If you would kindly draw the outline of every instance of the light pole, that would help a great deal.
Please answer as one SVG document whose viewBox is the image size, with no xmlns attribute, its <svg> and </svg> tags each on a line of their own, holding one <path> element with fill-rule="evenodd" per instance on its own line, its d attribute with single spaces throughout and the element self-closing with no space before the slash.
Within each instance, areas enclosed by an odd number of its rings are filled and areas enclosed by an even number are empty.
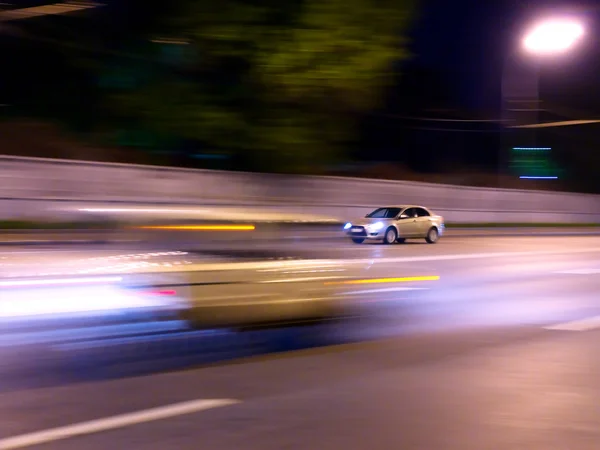
<svg viewBox="0 0 600 450">
<path fill-rule="evenodd" d="M 516 126 L 533 124 L 537 123 L 540 109 L 539 92 L 539 65 L 544 59 L 561 55 L 572 49 L 582 37 L 584 33 L 584 26 L 576 20 L 559 18 L 551 18 L 539 22 L 529 28 L 522 38 L 520 48 L 516 51 L 511 52 L 506 59 L 503 69 L 501 90 L 502 100 L 502 119 L 504 126 Z M 508 142 L 508 136 L 504 133 L 505 138 L 502 143 L 498 163 L 498 177 L 501 184 L 501 176 L 506 166 L 504 159 L 506 146 L 510 149 Z M 515 143 L 520 146 L 536 147 L 536 134 L 535 129 L 527 129 L 528 136 L 519 136 L 526 141 Z"/>
</svg>

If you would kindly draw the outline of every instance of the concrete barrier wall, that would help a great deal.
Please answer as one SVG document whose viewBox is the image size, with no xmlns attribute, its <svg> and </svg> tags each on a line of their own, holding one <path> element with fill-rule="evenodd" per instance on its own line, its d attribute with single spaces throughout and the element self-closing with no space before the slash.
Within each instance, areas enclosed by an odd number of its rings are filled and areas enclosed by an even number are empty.
<svg viewBox="0 0 600 450">
<path fill-rule="evenodd" d="M 183 169 L 159 167 L 0 156 L 0 219 L 43 218 L 56 213 L 57 208 L 74 202 L 91 204 L 96 202 L 128 204 L 169 204 L 235 206 L 263 208 L 276 206 L 288 212 L 302 211 L 306 213 L 343 218 L 363 215 L 371 208 L 385 204 L 423 204 L 445 216 L 449 222 L 600 222 L 600 196 L 559 192 L 514 190 L 479 188 L 423 183 L 328 177 L 291 176 Z"/>
</svg>

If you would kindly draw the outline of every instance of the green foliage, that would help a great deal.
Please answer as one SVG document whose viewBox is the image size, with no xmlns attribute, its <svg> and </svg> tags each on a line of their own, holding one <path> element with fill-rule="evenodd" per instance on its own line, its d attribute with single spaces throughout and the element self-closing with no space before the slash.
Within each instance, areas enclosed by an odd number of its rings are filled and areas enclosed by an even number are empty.
<svg viewBox="0 0 600 450">
<path fill-rule="evenodd" d="M 297 0 L 293 2 L 224 0 L 217 2 L 206 0 L 190 0 L 164 27 L 169 33 L 190 44 L 154 44 L 161 46 L 181 45 L 185 56 L 175 66 L 172 59 L 155 68 L 153 79 L 131 91 L 114 94 L 114 104 L 125 117 L 133 118 L 157 131 L 204 141 L 215 149 L 245 154 L 261 169 L 302 172 L 311 171 L 332 159 L 341 148 L 355 137 L 357 118 L 380 103 L 384 89 L 393 81 L 392 64 L 407 57 L 405 33 L 412 11 L 412 0 Z"/>
</svg>

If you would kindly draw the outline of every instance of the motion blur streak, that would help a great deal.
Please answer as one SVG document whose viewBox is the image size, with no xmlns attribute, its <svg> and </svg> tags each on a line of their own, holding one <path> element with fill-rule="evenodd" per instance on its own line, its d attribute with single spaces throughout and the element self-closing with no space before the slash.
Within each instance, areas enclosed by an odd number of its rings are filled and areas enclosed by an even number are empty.
<svg viewBox="0 0 600 450">
<path fill-rule="evenodd" d="M 165 230 L 188 231 L 251 231 L 255 230 L 255 225 L 189 225 L 187 226 L 147 226 L 137 227 L 137 229 L 154 230 Z"/>
<path fill-rule="evenodd" d="M 146 292 L 147 295 L 151 295 L 168 296 L 173 296 L 177 295 L 177 292 L 174 290 L 163 290 L 159 291 L 152 291 Z"/>
<path fill-rule="evenodd" d="M 102 4 L 90 2 L 71 2 L 67 3 L 59 3 L 47 5 L 4 11 L 0 14 L 0 22 L 31 18 L 39 16 L 50 15 L 57 15 L 66 14 L 82 10 L 95 8 L 103 5 Z"/>
<path fill-rule="evenodd" d="M 362 284 L 389 283 L 415 282 L 424 281 L 436 281 L 441 278 L 438 276 L 418 276 L 414 277 L 387 278 L 373 279 L 349 280 L 348 281 L 332 282 L 324 283 L 329 285 L 338 284 L 347 284 L 351 285 Z"/>
<path fill-rule="evenodd" d="M 186 213 L 191 211 L 184 209 L 173 209 L 151 208 L 80 208 L 79 211 L 82 212 L 112 213 L 171 213 Z"/>
<path fill-rule="evenodd" d="M 11 293 L 10 299 L 3 298 L 0 302 L 0 317 L 8 318 L 56 315 L 91 312 L 110 311 L 114 312 L 144 308 L 162 307 L 163 303 L 159 299 L 163 296 L 154 296 L 150 297 L 138 296 L 123 292 L 110 286 L 102 286 L 91 288 L 63 288 L 45 292 L 37 289 Z"/>
<path fill-rule="evenodd" d="M 29 280 L 0 281 L 0 287 L 33 287 L 69 285 L 94 284 L 103 283 L 119 282 L 122 281 L 122 277 L 100 277 L 92 278 L 86 277 L 88 278 L 75 278 L 53 279 Z"/>
</svg>

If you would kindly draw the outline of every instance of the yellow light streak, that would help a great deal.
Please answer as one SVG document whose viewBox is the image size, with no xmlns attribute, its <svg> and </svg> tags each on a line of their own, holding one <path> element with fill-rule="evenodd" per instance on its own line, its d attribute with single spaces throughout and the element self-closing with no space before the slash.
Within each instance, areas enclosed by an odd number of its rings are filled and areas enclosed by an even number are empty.
<svg viewBox="0 0 600 450">
<path fill-rule="evenodd" d="M 350 280 L 338 282 L 332 282 L 324 283 L 329 285 L 334 284 L 358 285 L 363 284 L 393 283 L 413 282 L 430 281 L 436 281 L 441 278 L 438 276 L 416 276 L 412 277 L 387 278 L 371 279 Z"/>
</svg>

